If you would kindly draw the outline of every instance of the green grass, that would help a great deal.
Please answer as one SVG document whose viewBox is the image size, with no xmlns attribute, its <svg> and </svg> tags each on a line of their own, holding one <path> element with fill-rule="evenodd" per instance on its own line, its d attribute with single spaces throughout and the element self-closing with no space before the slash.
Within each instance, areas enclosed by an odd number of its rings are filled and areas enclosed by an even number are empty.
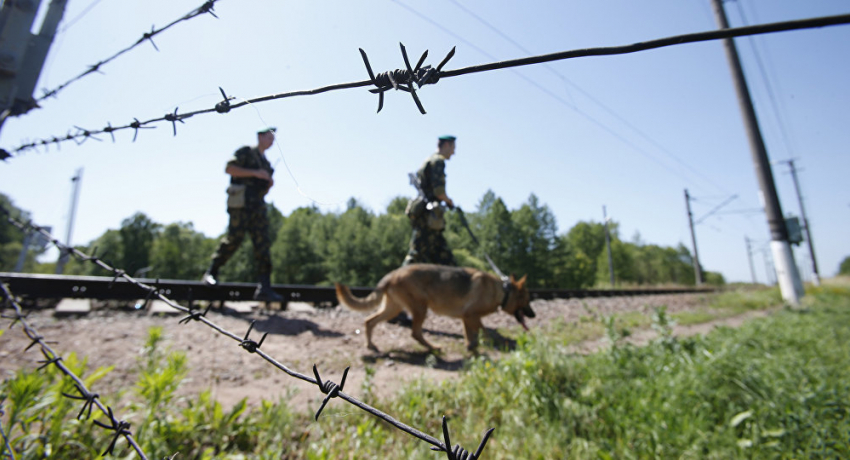
<svg viewBox="0 0 850 460">
<path fill-rule="evenodd" d="M 383 410 L 429 433 L 440 433 L 440 415 L 449 415 L 454 440 L 473 450 L 486 427 L 497 427 L 485 451 L 487 459 L 530 458 L 847 458 L 850 408 L 850 351 L 846 345 L 850 335 L 850 290 L 823 288 L 808 293 L 805 310 L 783 310 L 765 319 L 751 321 L 738 329 L 722 328 L 705 337 L 680 340 L 665 336 L 647 347 L 617 346 L 607 352 L 585 357 L 565 354 L 566 340 L 548 337 L 523 338 L 517 351 L 497 362 L 479 359 L 459 378 L 436 386 L 423 381 L 412 385 L 398 398 L 384 403 Z M 412 459 L 436 458 L 422 442 L 414 442 L 366 416 L 356 416 L 342 422 L 328 421 L 320 426 L 322 435 L 313 445 L 319 458 L 343 458 L 356 447 L 359 458 L 371 458 L 386 453 Z M 771 295 L 764 294 L 763 302 L 751 299 L 738 308 L 750 310 L 772 304 Z M 725 307 L 734 307 L 731 300 L 723 299 Z"/>
<path fill-rule="evenodd" d="M 705 337 L 678 339 L 671 335 L 671 316 L 660 306 L 649 319 L 632 314 L 584 320 L 572 325 L 556 322 L 529 335 L 519 335 L 517 349 L 495 361 L 482 357 L 474 358 L 463 372 L 438 384 L 422 380 L 411 382 L 399 396 L 388 399 L 369 391 L 363 400 L 418 430 L 442 439 L 441 416 L 448 416 L 452 439 L 473 452 L 487 427 L 497 428 L 483 453 L 487 459 L 776 458 L 850 458 L 850 346 L 850 286 L 832 284 L 809 290 L 800 309 L 779 309 L 767 318 L 753 320 L 736 329 L 720 328 Z M 153 459 L 180 453 L 177 458 L 238 458 L 299 459 L 386 458 L 435 459 L 446 457 L 429 450 L 430 446 L 341 401 L 333 400 L 317 423 L 310 414 L 292 413 L 283 400 L 251 409 L 243 401 L 226 409 L 205 393 L 195 400 L 181 401 L 172 393 L 185 374 L 184 355 L 159 349 L 160 331 L 154 329 L 140 358 L 133 406 L 115 409 L 130 422 L 144 451 Z M 58 395 L 72 390 L 66 379 L 49 370 L 19 374 L 0 385 L 0 402 L 4 406 L 3 431 L 9 435 L 17 458 L 95 458 L 112 439 L 89 421 L 76 421 L 79 404 Z M 661 336 L 646 347 L 633 347 L 614 339 L 611 349 L 584 357 L 568 352 L 570 344 L 595 336 L 622 337 L 622 330 L 646 325 L 648 320 Z M 717 296 L 710 311 L 749 311 L 782 305 L 774 290 L 730 293 Z M 84 376 L 85 365 L 72 356 L 65 360 Z M 109 370 L 102 369 L 85 376 L 92 383 Z M 123 456 L 131 453 L 121 440 L 117 451 Z M 367 367 L 364 384 L 367 388 L 374 370 Z"/>
</svg>

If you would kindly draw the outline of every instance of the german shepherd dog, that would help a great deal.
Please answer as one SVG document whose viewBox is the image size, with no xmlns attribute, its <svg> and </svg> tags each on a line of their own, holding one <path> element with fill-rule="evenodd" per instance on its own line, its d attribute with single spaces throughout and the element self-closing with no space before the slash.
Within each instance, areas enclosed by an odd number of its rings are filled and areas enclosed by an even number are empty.
<svg viewBox="0 0 850 460">
<path fill-rule="evenodd" d="M 412 337 L 431 351 L 438 350 L 423 337 L 422 326 L 429 309 L 440 315 L 458 318 L 463 321 L 467 349 L 472 351 L 477 347 L 479 330 L 483 327 L 481 318 L 494 312 L 501 307 L 504 312 L 514 316 L 527 331 L 524 317 L 535 317 L 534 311 L 530 307 L 525 275 L 518 281 L 512 276 L 504 283 L 496 276 L 476 269 L 428 264 L 411 264 L 392 271 L 383 277 L 374 291 L 364 298 L 355 297 L 347 286 L 335 283 L 337 299 L 343 305 L 352 310 L 366 312 L 381 306 L 380 310 L 368 317 L 365 322 L 366 345 L 370 350 L 378 351 L 372 340 L 373 329 L 378 323 L 392 319 L 405 309 L 412 317 Z"/>
</svg>

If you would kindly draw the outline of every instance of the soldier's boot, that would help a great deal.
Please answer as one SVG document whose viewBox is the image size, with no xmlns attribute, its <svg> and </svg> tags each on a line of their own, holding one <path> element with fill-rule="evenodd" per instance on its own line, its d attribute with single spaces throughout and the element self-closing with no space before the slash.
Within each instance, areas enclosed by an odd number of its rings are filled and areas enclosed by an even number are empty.
<svg viewBox="0 0 850 460">
<path fill-rule="evenodd" d="M 262 275 L 253 296 L 254 300 L 270 302 L 283 302 L 283 297 L 272 289 L 270 281 L 270 275 Z"/>
<path fill-rule="evenodd" d="M 201 281 L 205 284 L 211 286 L 216 286 L 218 283 L 218 267 L 213 264 L 212 263 L 202 277 Z"/>
</svg>

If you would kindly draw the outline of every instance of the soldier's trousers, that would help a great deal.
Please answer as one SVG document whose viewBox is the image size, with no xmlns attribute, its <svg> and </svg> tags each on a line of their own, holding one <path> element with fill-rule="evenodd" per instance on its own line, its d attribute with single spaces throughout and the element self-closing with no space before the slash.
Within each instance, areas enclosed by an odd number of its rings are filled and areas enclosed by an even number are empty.
<svg viewBox="0 0 850 460">
<path fill-rule="evenodd" d="M 270 254 L 269 222 L 265 205 L 257 207 L 233 208 L 228 209 L 230 220 L 227 234 L 221 239 L 219 247 L 212 257 L 212 267 L 216 270 L 225 264 L 241 245 L 246 233 L 250 236 L 253 246 L 254 256 L 257 262 L 258 277 L 269 276 L 272 268 Z"/>
<path fill-rule="evenodd" d="M 412 220 L 413 226 L 409 250 L 402 264 L 403 266 L 415 263 L 428 263 L 453 266 L 457 264 L 444 236 L 442 231 L 433 230 L 420 220 Z"/>
</svg>

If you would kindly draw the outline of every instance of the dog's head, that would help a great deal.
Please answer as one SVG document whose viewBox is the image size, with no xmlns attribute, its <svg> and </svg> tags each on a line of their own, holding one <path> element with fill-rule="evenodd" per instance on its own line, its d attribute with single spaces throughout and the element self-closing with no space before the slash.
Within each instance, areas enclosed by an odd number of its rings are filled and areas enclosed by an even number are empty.
<svg viewBox="0 0 850 460">
<path fill-rule="evenodd" d="M 524 329 L 528 330 L 525 320 L 526 317 L 533 318 L 536 316 L 530 305 L 530 297 L 526 283 L 527 275 L 516 281 L 512 274 L 510 277 L 511 291 L 508 296 L 507 303 L 504 308 L 505 312 L 514 316 Z"/>
</svg>

